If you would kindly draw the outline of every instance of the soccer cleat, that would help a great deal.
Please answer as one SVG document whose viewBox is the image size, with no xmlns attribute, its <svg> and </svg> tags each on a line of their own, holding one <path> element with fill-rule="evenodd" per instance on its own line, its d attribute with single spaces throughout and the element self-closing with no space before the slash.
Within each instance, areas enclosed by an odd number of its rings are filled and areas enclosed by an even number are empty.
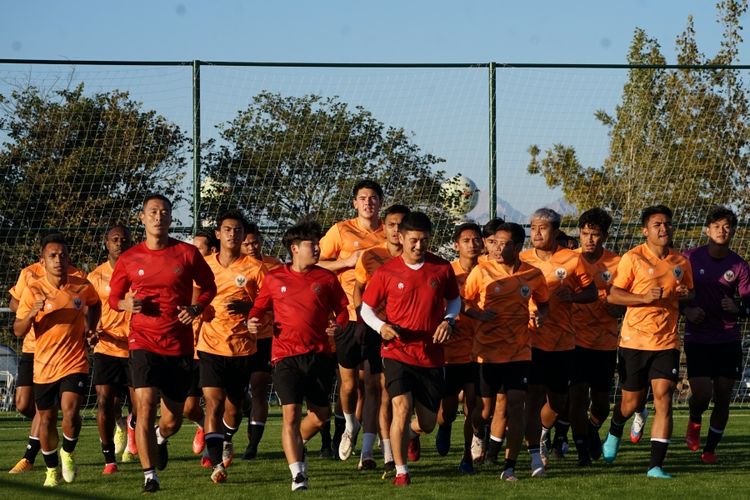
<svg viewBox="0 0 750 500">
<path fill-rule="evenodd" d="M 701 425 L 688 420 L 685 441 L 689 450 L 694 451 L 699 450 L 701 446 L 700 439 Z"/>
<path fill-rule="evenodd" d="M 616 458 L 619 448 L 621 440 L 622 439 L 615 436 L 610 433 L 609 432 L 605 441 L 602 446 L 602 452 L 603 458 L 606 463 L 613 463 Z"/>
<path fill-rule="evenodd" d="M 578 467 L 588 467 L 592 465 L 592 461 L 591 458 L 587 457 L 583 457 L 581 458 L 580 458 L 577 464 Z"/>
<path fill-rule="evenodd" d="M 435 444 L 437 452 L 440 456 L 445 456 L 449 453 L 450 449 L 451 437 L 452 426 L 448 424 L 441 426 L 439 426 L 437 431 L 436 436 Z"/>
<path fill-rule="evenodd" d="M 158 480 L 156 479 L 149 479 L 145 481 L 143 488 L 143 493 L 154 493 L 160 490 L 160 484 Z"/>
<path fill-rule="evenodd" d="M 514 482 L 518 481 L 518 479 L 515 475 L 514 470 L 513 468 L 509 468 L 504 470 L 503 470 L 500 476 L 500 479 L 504 481 Z"/>
<path fill-rule="evenodd" d="M 598 460 L 602 455 L 602 442 L 597 428 L 592 425 L 589 425 L 588 433 L 589 453 L 592 460 Z"/>
<path fill-rule="evenodd" d="M 60 479 L 59 473 L 57 468 L 47 468 L 45 480 L 43 486 L 46 487 L 56 487 L 59 485 Z"/>
<path fill-rule="evenodd" d="M 710 465 L 714 465 L 718 463 L 718 459 L 715 453 L 713 452 L 704 451 L 700 456 L 700 462 L 703 464 Z"/>
<path fill-rule="evenodd" d="M 223 445 L 222 454 L 222 463 L 225 468 L 227 468 L 231 466 L 233 460 L 234 452 L 233 443 L 231 442 L 224 441 Z"/>
<path fill-rule="evenodd" d="M 197 425 L 195 434 L 192 443 L 192 450 L 195 455 L 200 455 L 205 447 L 205 438 L 204 429 Z"/>
<path fill-rule="evenodd" d="M 407 473 L 399 474 L 396 475 L 392 482 L 393 485 L 399 487 L 403 487 L 407 486 L 411 484 L 410 476 L 408 472 Z"/>
<path fill-rule="evenodd" d="M 126 427 L 127 433 L 127 443 L 126 450 L 132 455 L 137 455 L 138 452 L 137 447 L 135 434 L 135 430 L 131 428 L 130 424 L 131 422 L 131 415 L 129 415 L 127 419 Z"/>
<path fill-rule="evenodd" d="M 472 461 L 467 461 L 462 459 L 459 464 L 458 469 L 459 473 L 467 475 L 475 475 L 476 471 Z"/>
<path fill-rule="evenodd" d="M 32 471 L 33 469 L 33 464 L 27 459 L 23 456 L 8 472 L 11 474 L 20 474 Z"/>
<path fill-rule="evenodd" d="M 470 449 L 473 462 L 478 462 L 483 460 L 485 452 L 484 443 L 483 439 L 475 434 L 473 435 L 471 444 Z"/>
<path fill-rule="evenodd" d="M 77 474 L 77 467 L 74 460 L 73 453 L 69 453 L 64 450 L 60 450 L 60 458 L 62 473 L 62 477 L 65 482 L 70 483 L 74 481 Z"/>
<path fill-rule="evenodd" d="M 253 446 L 249 443 L 242 457 L 243 460 L 253 460 L 257 458 L 257 448 Z"/>
<path fill-rule="evenodd" d="M 538 478 L 546 476 L 545 466 L 543 461 L 539 455 L 537 459 L 535 456 L 532 456 L 531 465 L 531 478 Z"/>
<path fill-rule="evenodd" d="M 116 463 L 106 463 L 103 470 L 101 475 L 111 475 L 117 472 L 118 472 L 118 467 Z"/>
<path fill-rule="evenodd" d="M 122 464 L 123 463 L 129 463 L 134 461 L 136 456 L 137 455 L 134 455 L 126 448 L 123 452 L 121 459 Z"/>
<path fill-rule="evenodd" d="M 390 462 L 385 462 L 382 476 L 380 477 L 384 480 L 394 475 L 395 473 L 395 462 L 393 461 L 388 461 Z"/>
<path fill-rule="evenodd" d="M 672 479 L 672 476 L 663 471 L 661 467 L 656 466 L 648 470 L 647 475 L 648 478 L 667 479 Z"/>
<path fill-rule="evenodd" d="M 332 448 L 328 447 L 322 447 L 319 453 L 319 458 L 327 459 L 331 459 L 334 458 L 334 453 Z"/>
<path fill-rule="evenodd" d="M 168 461 L 168 441 L 164 440 L 161 444 L 157 444 L 157 452 L 156 467 L 159 471 L 163 470 L 167 467 Z"/>
<path fill-rule="evenodd" d="M 120 455 L 125 449 L 127 445 L 127 433 L 124 427 L 121 427 L 119 424 L 115 426 L 114 440 L 115 448 L 115 454 Z"/>
<path fill-rule="evenodd" d="M 225 482 L 227 478 L 227 472 L 225 468 L 222 464 L 219 464 L 214 467 L 210 477 L 212 482 L 217 484 Z"/>
<path fill-rule="evenodd" d="M 291 486 L 291 491 L 302 491 L 307 490 L 309 486 L 307 477 L 302 473 L 298 473 L 293 480 Z"/>
<path fill-rule="evenodd" d="M 351 456 L 357 439 L 358 433 L 361 427 L 360 423 L 355 420 L 355 427 L 351 432 L 345 429 L 341 437 L 338 449 L 339 456 L 342 461 L 347 460 Z"/>
<path fill-rule="evenodd" d="M 421 454 L 421 447 L 419 434 L 413 438 L 409 440 L 407 448 L 407 457 L 409 461 L 416 462 L 420 460 Z"/>
<path fill-rule="evenodd" d="M 377 464 L 375 460 L 371 457 L 367 457 L 363 458 L 361 456 L 357 467 L 359 471 L 373 470 L 377 469 Z"/>
<path fill-rule="evenodd" d="M 201 466 L 204 468 L 212 468 L 213 466 L 210 459 L 208 455 L 208 451 L 204 449 L 204 451 L 200 461 Z"/>
<path fill-rule="evenodd" d="M 634 416 L 632 424 L 631 423 L 630 438 L 632 443 L 637 443 L 641 440 L 643 433 L 644 429 L 646 425 L 649 414 L 648 410 L 645 406 L 642 412 L 636 412 Z"/>
</svg>

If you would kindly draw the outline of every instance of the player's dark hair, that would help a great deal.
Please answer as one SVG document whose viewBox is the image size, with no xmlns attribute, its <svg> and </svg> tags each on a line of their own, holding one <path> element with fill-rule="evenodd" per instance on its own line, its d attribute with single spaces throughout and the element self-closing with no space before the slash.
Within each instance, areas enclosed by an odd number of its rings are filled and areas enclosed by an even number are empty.
<svg viewBox="0 0 750 500">
<path fill-rule="evenodd" d="M 297 245 L 303 241 L 319 241 L 322 235 L 322 230 L 321 226 L 317 221 L 311 220 L 304 220 L 286 230 L 282 238 L 282 243 L 291 256 L 291 249 L 292 245 Z"/>
<path fill-rule="evenodd" d="M 358 193 L 361 189 L 370 189 L 376 192 L 376 193 L 382 202 L 384 195 L 383 190 L 380 184 L 373 180 L 369 179 L 365 179 L 357 182 L 354 186 L 352 190 L 352 194 L 353 198 L 356 198 Z"/>
<path fill-rule="evenodd" d="M 410 208 L 404 205 L 400 204 L 393 204 L 386 209 L 382 214 L 383 219 L 389 215 L 396 214 L 406 215 L 411 212 Z"/>
<path fill-rule="evenodd" d="M 404 217 L 400 226 L 399 230 L 401 233 L 405 233 L 409 231 L 418 231 L 432 233 L 432 224 L 430 218 L 422 212 L 412 211 Z"/>
<path fill-rule="evenodd" d="M 479 237 L 482 238 L 482 230 L 478 224 L 470 222 L 466 222 L 459 225 L 454 229 L 452 237 L 454 242 L 458 242 L 462 233 L 465 231 L 472 231 L 476 232 Z"/>
<path fill-rule="evenodd" d="M 714 206 L 709 212 L 706 218 L 705 226 L 707 227 L 711 224 L 718 221 L 723 220 L 727 220 L 729 223 L 731 228 L 737 228 L 738 220 L 736 214 L 731 210 L 725 207 L 721 206 Z"/>
<path fill-rule="evenodd" d="M 526 237 L 526 232 L 522 225 L 510 222 L 506 222 L 499 225 L 495 231 L 496 232 L 501 231 L 508 232 L 511 236 L 512 241 L 516 245 L 523 245 L 525 241 Z"/>
<path fill-rule="evenodd" d="M 552 209 L 544 207 L 536 210 L 530 217 L 530 221 L 537 219 L 548 221 L 552 225 L 553 229 L 559 229 L 561 224 L 562 217 L 559 213 Z"/>
<path fill-rule="evenodd" d="M 64 246 L 67 251 L 69 247 L 66 239 L 62 233 L 51 233 L 42 238 L 40 245 L 40 250 L 43 254 L 47 245 L 52 244 L 60 244 Z"/>
<path fill-rule="evenodd" d="M 584 212 L 580 216 L 578 222 L 578 226 L 581 230 L 586 227 L 599 228 L 606 235 L 613 221 L 612 217 L 603 209 L 598 207 L 594 207 Z"/>
<path fill-rule="evenodd" d="M 147 195 L 142 204 L 142 209 L 144 209 L 147 203 L 152 200 L 160 200 L 166 203 L 170 211 L 172 210 L 172 202 L 165 196 L 161 194 L 155 193 Z"/>
<path fill-rule="evenodd" d="M 131 233 L 128 227 L 123 224 L 119 223 L 108 228 L 105 234 L 105 239 L 107 239 L 112 231 L 116 229 L 121 229 L 129 238 L 131 235 Z"/>
<path fill-rule="evenodd" d="M 505 224 L 505 220 L 501 218 L 494 218 L 489 221 L 483 226 L 481 234 L 484 238 L 490 237 L 496 233 L 499 227 Z"/>
<path fill-rule="evenodd" d="M 213 231 L 206 229 L 201 229 L 196 232 L 193 238 L 200 237 L 204 237 L 207 241 L 207 245 L 209 249 L 213 249 L 216 252 L 218 252 L 220 248 L 220 244 Z"/>
<path fill-rule="evenodd" d="M 216 222 L 216 230 L 220 230 L 222 223 L 226 220 L 235 220 L 239 222 L 242 226 L 245 233 L 247 233 L 247 228 L 249 223 L 242 212 L 239 210 L 233 209 L 225 212 L 218 216 Z"/>
<path fill-rule="evenodd" d="M 668 216 L 667 217 L 671 220 L 673 216 L 672 210 L 664 205 L 656 205 L 647 207 L 642 211 L 641 216 L 641 223 L 642 227 L 646 227 L 651 216 L 659 214 Z"/>
<path fill-rule="evenodd" d="M 245 226 L 245 234 L 247 235 L 252 234 L 254 235 L 259 239 L 263 238 L 262 237 L 260 230 L 257 224 L 253 222 L 248 221 L 246 225 Z"/>
</svg>

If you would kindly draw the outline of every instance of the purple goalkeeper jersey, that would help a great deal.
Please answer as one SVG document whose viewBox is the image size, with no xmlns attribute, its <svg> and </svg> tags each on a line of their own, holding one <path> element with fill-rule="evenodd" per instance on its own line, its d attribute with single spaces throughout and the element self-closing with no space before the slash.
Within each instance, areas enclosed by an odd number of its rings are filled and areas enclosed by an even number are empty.
<svg viewBox="0 0 750 500">
<path fill-rule="evenodd" d="M 734 252 L 730 251 L 724 259 L 714 259 L 709 255 L 708 246 L 701 246 L 684 252 L 685 257 L 689 259 L 693 272 L 694 289 L 696 294 L 692 305 L 702 308 L 705 313 L 705 318 L 699 325 L 686 320 L 685 336 L 683 340 L 687 343 L 714 344 L 741 340 L 741 334 L 736 315 L 723 311 L 721 305 L 721 301 L 725 295 L 737 301 L 736 296 L 745 297 L 750 296 L 750 269 L 747 262 Z"/>
</svg>

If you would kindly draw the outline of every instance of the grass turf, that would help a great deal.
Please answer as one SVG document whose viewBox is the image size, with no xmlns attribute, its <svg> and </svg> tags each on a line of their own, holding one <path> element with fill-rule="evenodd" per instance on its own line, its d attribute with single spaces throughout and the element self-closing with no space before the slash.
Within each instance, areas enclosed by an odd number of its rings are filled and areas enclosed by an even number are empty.
<svg viewBox="0 0 750 500">
<path fill-rule="evenodd" d="M 499 481 L 499 468 L 479 467 L 477 475 L 470 477 L 459 475 L 457 466 L 460 459 L 459 426 L 454 424 L 452 448 L 448 456 L 440 458 L 434 450 L 434 434 L 422 438 L 422 458 L 418 463 L 410 464 L 413 482 L 409 488 L 398 489 L 380 478 L 381 471 L 356 471 L 357 457 L 353 456 L 346 462 L 318 458 L 319 437 L 310 442 L 308 464 L 310 488 L 304 495 L 310 497 L 382 498 L 386 495 L 401 498 L 486 498 L 498 496 L 525 498 L 604 498 L 613 496 L 639 498 L 749 498 L 750 491 L 750 409 L 733 409 L 725 435 L 717 451 L 720 461 L 718 466 L 699 465 L 698 454 L 688 451 L 682 439 L 687 420 L 686 411 L 676 410 L 674 437 L 664 469 L 675 476 L 672 480 L 647 479 L 645 475 L 649 453 L 648 433 L 638 446 L 629 442 L 627 427 L 618 458 L 612 466 L 599 461 L 589 468 L 577 468 L 573 446 L 564 460 L 551 460 L 546 478 L 530 479 L 528 454 L 522 453 L 516 470 L 520 481 L 514 484 Z M 241 498 L 283 498 L 289 496 L 291 479 L 280 445 L 280 414 L 272 410 L 257 460 L 248 462 L 240 458 L 246 444 L 245 427 L 235 437 L 236 456 L 226 483 L 218 485 L 210 483 L 210 470 L 201 468 L 191 449 L 194 426 L 189 423 L 169 441 L 170 460 L 167 469 L 159 474 L 162 487 L 157 498 L 182 500 L 215 496 L 222 499 Z M 84 423 L 76 454 L 79 471 L 76 481 L 53 489 L 42 488 L 45 467 L 40 454 L 32 472 L 19 475 L 0 474 L 0 497 L 8 499 L 33 498 L 130 498 L 141 494 L 142 474 L 138 463 L 120 464 L 120 472 L 111 476 L 101 476 L 103 462 L 94 419 L 88 418 Z M 6 414 L 0 417 L 0 463 L 6 472 L 22 455 L 28 432 L 28 422 Z M 377 455 L 379 466 L 383 460 Z"/>
</svg>

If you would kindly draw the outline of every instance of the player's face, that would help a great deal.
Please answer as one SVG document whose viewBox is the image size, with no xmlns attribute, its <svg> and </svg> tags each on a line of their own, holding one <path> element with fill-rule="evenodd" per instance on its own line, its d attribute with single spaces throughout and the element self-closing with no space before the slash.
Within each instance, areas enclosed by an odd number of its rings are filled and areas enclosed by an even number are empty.
<svg viewBox="0 0 750 500">
<path fill-rule="evenodd" d="M 531 242 L 534 248 L 544 250 L 554 250 L 556 243 L 556 238 L 558 230 L 553 227 L 550 221 L 542 219 L 533 219 L 531 222 L 530 233 Z"/>
<path fill-rule="evenodd" d="M 645 227 L 643 229 L 643 233 L 649 243 L 654 246 L 661 247 L 669 247 L 672 238 L 673 230 L 671 219 L 666 214 L 655 214 L 650 216 Z"/>
<path fill-rule="evenodd" d="M 124 251 L 131 247 L 132 243 L 130 233 L 122 228 L 118 227 L 112 229 L 107 233 L 105 241 L 105 246 L 108 252 L 109 257 L 116 260 Z"/>
<path fill-rule="evenodd" d="M 369 219 L 377 218 L 382 205 L 382 201 L 376 191 L 368 188 L 362 188 L 357 193 L 353 202 L 353 205 L 357 212 L 358 217 Z"/>
<path fill-rule="evenodd" d="M 708 225 L 706 229 L 706 234 L 712 243 L 719 245 L 729 245 L 734 234 L 735 230 L 727 219 L 720 219 Z"/>
<path fill-rule="evenodd" d="M 220 243 L 220 249 L 229 251 L 238 250 L 241 248 L 245 236 L 244 233 L 244 228 L 241 221 L 230 219 L 225 219 L 219 228 L 216 232 L 216 236 Z"/>
<path fill-rule="evenodd" d="M 242 243 L 241 248 L 242 253 L 247 255 L 254 259 L 261 260 L 262 258 L 262 240 L 258 235 L 250 233 L 246 235 Z"/>
<path fill-rule="evenodd" d="M 480 234 L 473 230 L 469 229 L 461 232 L 458 239 L 455 243 L 454 246 L 458 253 L 460 258 L 476 259 L 483 251 L 483 242 Z"/>
<path fill-rule="evenodd" d="M 400 242 L 403 248 L 403 255 L 404 261 L 410 264 L 415 264 L 423 261 L 429 248 L 429 242 L 431 236 L 429 232 L 419 231 L 407 231 L 405 232 L 400 232 L 399 235 Z"/>
<path fill-rule="evenodd" d="M 512 264 L 516 262 L 518 254 L 522 248 L 522 244 L 518 245 L 514 243 L 510 232 L 501 230 L 485 239 L 489 258 L 498 262 Z"/>
<path fill-rule="evenodd" d="M 165 201 L 158 199 L 151 199 L 145 205 L 140 215 L 140 219 L 145 227 L 147 235 L 158 237 L 162 237 L 167 235 L 172 221 L 172 216 L 170 207 Z"/>
<path fill-rule="evenodd" d="M 583 253 L 588 254 L 595 254 L 602 248 L 607 236 L 601 229 L 599 226 L 587 225 L 580 229 L 579 234 L 580 245 Z"/>
<path fill-rule="evenodd" d="M 66 273 L 68 265 L 68 252 L 65 245 L 58 243 L 50 243 L 45 246 L 42 255 L 42 261 L 44 265 L 46 273 L 54 277 L 58 278 L 62 276 Z"/>
<path fill-rule="evenodd" d="M 320 255 L 320 248 L 318 240 L 304 240 L 296 244 L 292 244 L 292 253 L 295 263 L 301 266 L 311 266 L 318 263 Z"/>
<path fill-rule="evenodd" d="M 404 214 L 388 214 L 384 220 L 385 232 L 388 242 L 394 245 L 400 245 L 399 235 L 399 231 L 401 223 L 404 217 Z"/>
<path fill-rule="evenodd" d="M 204 236 L 194 236 L 192 243 L 199 251 L 204 257 L 208 256 L 213 253 L 212 249 L 209 245 L 208 239 Z"/>
</svg>

